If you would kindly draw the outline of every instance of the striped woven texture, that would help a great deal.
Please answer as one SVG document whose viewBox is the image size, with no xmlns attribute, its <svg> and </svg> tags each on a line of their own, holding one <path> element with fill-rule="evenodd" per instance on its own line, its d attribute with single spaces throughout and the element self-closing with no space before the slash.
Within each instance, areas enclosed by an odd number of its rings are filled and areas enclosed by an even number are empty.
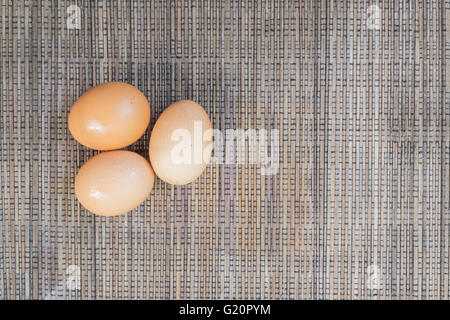
<svg viewBox="0 0 450 320">
<path fill-rule="evenodd" d="M 0 0 L 0 299 L 449 299 L 450 87 L 450 1 L 332 1 L 194 1 L 50 1 Z M 180 99 L 191 99 L 203 105 L 216 129 L 279 130 L 279 171 L 272 175 L 263 175 L 259 164 L 211 164 L 200 178 L 187 186 L 172 186 L 158 179 L 147 201 L 126 215 L 109 218 L 95 216 L 81 206 L 74 195 L 73 180 L 80 166 L 97 152 L 81 146 L 71 136 L 67 127 L 68 112 L 79 96 L 94 85 L 113 80 L 132 83 L 148 97 L 152 111 L 151 123 L 144 137 L 128 148 L 147 157 L 149 136 L 156 119 L 167 106 Z"/>
</svg>

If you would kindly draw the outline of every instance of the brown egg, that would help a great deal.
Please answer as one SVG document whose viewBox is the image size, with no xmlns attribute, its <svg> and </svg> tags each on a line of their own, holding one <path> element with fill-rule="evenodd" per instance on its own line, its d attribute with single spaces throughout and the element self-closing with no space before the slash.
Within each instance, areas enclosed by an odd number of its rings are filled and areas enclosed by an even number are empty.
<svg viewBox="0 0 450 320">
<path fill-rule="evenodd" d="M 96 214 L 104 216 L 113 216 L 125 213 L 136 207 L 145 200 L 153 188 L 154 180 L 154 172 L 148 161 L 141 156 L 133 152 L 121 150 L 115 151 L 103 152 L 89 159 L 80 169 L 75 179 L 75 193 L 78 199 L 83 206 L 90 211 Z"/>
<path fill-rule="evenodd" d="M 101 84 L 90 89 L 86 92 L 76 101 L 71 110 L 68 121 L 69 129 L 74 138 L 80 143 L 90 148 L 100 150 L 112 150 L 125 147 L 137 141 L 144 133 L 150 121 L 150 109 L 149 104 L 145 96 L 136 88 L 129 84 L 118 82 L 111 82 Z"/>
<path fill-rule="evenodd" d="M 179 185 L 190 183 L 200 176 L 205 169 L 211 157 L 212 139 L 212 126 L 209 118 L 206 112 L 198 103 L 188 100 L 183 100 L 174 103 L 164 110 L 158 119 L 152 131 L 149 146 L 149 154 L 151 163 L 156 175 L 164 181 L 172 184 Z"/>
</svg>

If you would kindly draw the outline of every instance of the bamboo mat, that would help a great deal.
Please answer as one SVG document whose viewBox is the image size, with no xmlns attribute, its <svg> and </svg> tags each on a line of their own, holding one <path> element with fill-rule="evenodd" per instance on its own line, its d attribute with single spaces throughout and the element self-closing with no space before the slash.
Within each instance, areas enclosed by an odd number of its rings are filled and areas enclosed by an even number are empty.
<svg viewBox="0 0 450 320">
<path fill-rule="evenodd" d="M 449 65 L 450 53 L 450 1 L 230 1 L 52 1 L 0 0 L 0 145 L 0 299 L 210 299 L 235 298 L 266 299 L 449 299 L 450 101 Z M 148 97 L 152 110 L 152 122 L 144 137 L 128 148 L 146 156 L 150 130 L 162 110 L 179 98 L 198 101 L 209 114 L 216 129 L 279 129 L 279 173 L 264 176 L 255 164 L 212 164 L 196 182 L 179 188 L 157 181 L 147 201 L 127 215 L 112 218 L 96 217 L 81 207 L 74 196 L 73 181 L 79 167 L 96 152 L 77 144 L 68 133 L 67 116 L 74 101 L 91 86 L 110 80 L 125 81 L 138 87 Z M 75 3 L 80 9 L 79 29 L 69 29 L 67 23 L 74 13 L 67 8 Z M 377 17 L 370 5 L 378 5 Z"/>
</svg>

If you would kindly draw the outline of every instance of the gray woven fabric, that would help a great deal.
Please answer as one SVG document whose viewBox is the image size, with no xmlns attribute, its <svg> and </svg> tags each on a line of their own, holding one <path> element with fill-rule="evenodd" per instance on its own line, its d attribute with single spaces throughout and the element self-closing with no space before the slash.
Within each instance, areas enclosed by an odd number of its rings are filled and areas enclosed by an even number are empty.
<svg viewBox="0 0 450 320">
<path fill-rule="evenodd" d="M 169 1 L 0 1 L 0 299 L 119 299 L 236 298 L 263 299 L 449 299 L 450 97 L 448 74 L 450 50 L 450 1 Z M 204 105 L 216 129 L 263 129 L 279 131 L 279 171 L 272 175 L 263 175 L 258 164 L 214 164 L 193 184 L 176 188 L 158 179 L 147 201 L 127 215 L 112 218 L 96 217 L 81 207 L 74 194 L 73 181 L 79 167 L 96 152 L 79 145 L 69 134 L 66 121 L 71 106 L 81 94 L 94 85 L 110 80 L 125 81 L 136 86 L 148 97 L 152 110 L 151 124 L 145 135 L 129 149 L 146 156 L 151 128 L 160 113 L 172 102 L 187 98 Z"/>
</svg>

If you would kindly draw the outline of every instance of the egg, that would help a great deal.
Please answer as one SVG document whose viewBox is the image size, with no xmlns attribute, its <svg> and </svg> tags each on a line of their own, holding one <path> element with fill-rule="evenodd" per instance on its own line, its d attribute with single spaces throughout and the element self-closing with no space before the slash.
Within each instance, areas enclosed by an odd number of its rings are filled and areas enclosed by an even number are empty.
<svg viewBox="0 0 450 320">
<path fill-rule="evenodd" d="M 90 148 L 100 150 L 111 150 L 123 148 L 137 141 L 144 133 L 150 121 L 150 109 L 148 101 L 142 92 L 130 84 L 119 82 L 108 82 L 96 86 L 90 89 L 81 96 L 75 103 L 71 109 L 68 120 L 69 131 L 76 140 L 83 145 Z"/>
<path fill-rule="evenodd" d="M 152 167 L 146 159 L 139 155 L 133 152 L 122 150 L 110 151 L 101 153 L 89 159 L 80 169 L 75 179 L 75 193 L 79 201 L 85 208 L 93 213 L 104 216 L 113 216 L 125 213 L 136 207 L 145 200 L 152 190 L 154 183 L 154 173 Z"/>
<path fill-rule="evenodd" d="M 183 185 L 191 182 L 201 175 L 210 160 L 212 148 L 212 125 L 207 113 L 198 103 L 188 100 L 182 100 L 174 103 L 165 109 L 157 120 L 152 131 L 149 144 L 149 155 L 151 163 L 156 175 L 165 182 L 176 185 Z"/>
</svg>

